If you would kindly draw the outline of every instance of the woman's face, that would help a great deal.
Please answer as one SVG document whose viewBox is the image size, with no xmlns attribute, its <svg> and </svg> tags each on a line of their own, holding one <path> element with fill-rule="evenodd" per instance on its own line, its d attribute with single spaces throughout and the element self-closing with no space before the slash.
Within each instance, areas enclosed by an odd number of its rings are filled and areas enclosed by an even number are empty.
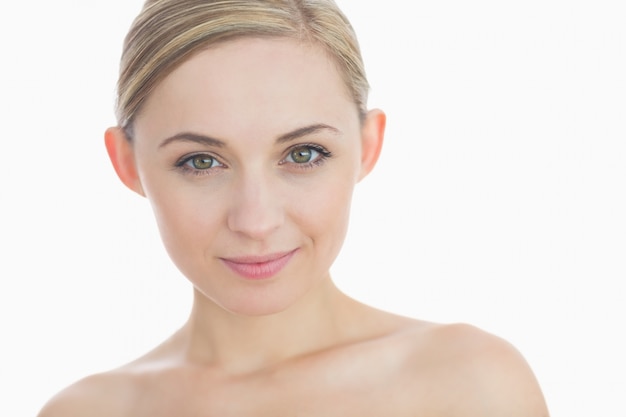
<svg viewBox="0 0 626 417">
<path fill-rule="evenodd" d="M 238 314 L 257 315 L 281 311 L 298 301 L 329 276 L 329 269 L 344 242 L 353 187 L 372 167 L 365 159 L 375 160 L 380 146 L 364 139 L 357 111 L 334 65 L 322 50 L 290 40 L 251 39 L 228 42 L 201 52 L 185 62 L 159 84 L 144 105 L 134 124 L 135 137 L 130 151 L 137 176 L 135 190 L 145 195 L 152 205 L 166 249 L 177 266 L 201 293 L 224 309 Z"/>
</svg>

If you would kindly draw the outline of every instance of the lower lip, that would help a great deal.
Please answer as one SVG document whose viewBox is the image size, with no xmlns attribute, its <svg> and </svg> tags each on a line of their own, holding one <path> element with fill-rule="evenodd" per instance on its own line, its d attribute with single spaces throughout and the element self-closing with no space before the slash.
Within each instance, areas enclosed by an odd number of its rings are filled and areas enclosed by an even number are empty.
<svg viewBox="0 0 626 417">
<path fill-rule="evenodd" d="M 226 259 L 221 260 L 234 272 L 246 279 L 253 280 L 258 280 L 267 279 L 272 277 L 282 270 L 296 252 L 295 250 L 273 260 L 262 262 L 252 262 L 248 263 L 244 262 L 236 262 Z"/>
</svg>

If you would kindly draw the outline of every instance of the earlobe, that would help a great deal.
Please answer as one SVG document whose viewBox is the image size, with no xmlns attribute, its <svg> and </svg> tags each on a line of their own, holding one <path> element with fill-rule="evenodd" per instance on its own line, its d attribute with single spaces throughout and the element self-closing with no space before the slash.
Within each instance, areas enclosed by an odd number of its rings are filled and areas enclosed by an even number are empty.
<svg viewBox="0 0 626 417">
<path fill-rule="evenodd" d="M 386 123 L 386 114 L 381 110 L 376 109 L 368 111 L 364 122 L 361 135 L 362 139 L 361 171 L 359 175 L 359 181 L 369 174 L 374 167 L 379 157 L 382 147 L 384 139 L 384 134 Z"/>
<path fill-rule="evenodd" d="M 123 130 L 118 127 L 111 127 L 106 130 L 105 135 L 105 145 L 110 159 L 115 171 L 122 182 L 130 189 L 143 196 L 145 196 L 141 182 L 138 174 L 134 157 L 134 152 L 132 144 L 127 138 Z"/>
</svg>

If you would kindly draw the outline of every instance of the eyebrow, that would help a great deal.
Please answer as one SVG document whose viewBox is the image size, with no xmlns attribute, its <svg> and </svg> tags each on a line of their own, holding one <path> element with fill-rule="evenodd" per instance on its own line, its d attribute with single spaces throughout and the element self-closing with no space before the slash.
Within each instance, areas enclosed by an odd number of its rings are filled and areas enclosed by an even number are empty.
<svg viewBox="0 0 626 417">
<path fill-rule="evenodd" d="M 224 141 L 204 135 L 188 132 L 183 132 L 170 137 L 162 141 L 158 148 L 164 147 L 174 142 L 189 142 L 221 148 L 225 147 L 226 143 Z M 339 129 L 329 125 L 321 123 L 317 123 L 299 128 L 287 133 L 281 135 L 276 139 L 276 143 L 280 144 L 295 140 L 299 138 L 323 131 L 327 131 L 335 135 L 339 135 L 341 133 Z"/>
<path fill-rule="evenodd" d="M 339 135 L 341 133 L 339 129 L 323 123 L 319 123 L 303 127 L 279 136 L 276 141 L 278 143 L 283 143 L 287 142 L 309 135 L 323 131 L 327 131 L 335 135 Z"/>
<path fill-rule="evenodd" d="M 224 142 L 218 139 L 203 135 L 189 132 L 183 132 L 170 137 L 162 141 L 158 148 L 162 148 L 174 142 L 188 142 L 195 143 L 217 147 L 221 148 L 225 146 Z"/>
</svg>

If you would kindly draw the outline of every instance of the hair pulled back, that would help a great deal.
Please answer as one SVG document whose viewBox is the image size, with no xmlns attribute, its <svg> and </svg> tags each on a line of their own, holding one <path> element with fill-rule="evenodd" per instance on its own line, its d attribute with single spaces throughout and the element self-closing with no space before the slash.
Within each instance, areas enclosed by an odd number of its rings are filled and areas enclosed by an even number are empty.
<svg viewBox="0 0 626 417">
<path fill-rule="evenodd" d="M 321 46 L 334 61 L 361 116 L 365 114 L 368 89 L 369 88 L 357 39 L 352 26 L 333 0 L 147 0 L 132 25 L 124 41 L 117 91 L 116 110 L 118 125 L 125 130 L 130 139 L 132 135 L 132 123 L 148 96 L 165 77 L 192 55 L 215 44 L 243 37 L 286 37 Z"/>
</svg>

